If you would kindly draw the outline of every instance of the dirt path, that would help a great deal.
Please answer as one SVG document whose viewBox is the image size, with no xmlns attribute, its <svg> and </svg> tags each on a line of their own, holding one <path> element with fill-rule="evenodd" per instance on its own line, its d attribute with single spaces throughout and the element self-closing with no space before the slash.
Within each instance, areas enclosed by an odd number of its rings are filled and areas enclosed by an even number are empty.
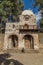
<svg viewBox="0 0 43 65">
<path fill-rule="evenodd" d="M 30 54 L 26 53 L 16 53 L 12 54 L 12 55 L 9 59 L 11 58 L 20 62 L 24 65 L 43 65 L 43 54 L 39 53 L 31 53 L 33 54 L 29 53 Z"/>
</svg>

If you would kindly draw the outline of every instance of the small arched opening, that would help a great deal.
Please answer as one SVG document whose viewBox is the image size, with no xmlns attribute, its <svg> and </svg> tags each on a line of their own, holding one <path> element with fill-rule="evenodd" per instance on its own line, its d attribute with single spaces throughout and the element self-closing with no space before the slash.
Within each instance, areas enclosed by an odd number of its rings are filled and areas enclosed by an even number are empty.
<svg viewBox="0 0 43 65">
<path fill-rule="evenodd" d="M 34 49 L 34 41 L 33 36 L 29 35 L 26 35 L 23 37 L 24 41 L 25 48 L 29 48 Z"/>
<path fill-rule="evenodd" d="M 26 29 L 30 28 L 29 27 L 28 24 L 25 24 L 23 28 Z"/>
<path fill-rule="evenodd" d="M 8 39 L 9 39 L 9 44 L 12 45 L 10 46 L 14 48 L 18 47 L 18 39 L 17 35 L 10 35 Z"/>
</svg>

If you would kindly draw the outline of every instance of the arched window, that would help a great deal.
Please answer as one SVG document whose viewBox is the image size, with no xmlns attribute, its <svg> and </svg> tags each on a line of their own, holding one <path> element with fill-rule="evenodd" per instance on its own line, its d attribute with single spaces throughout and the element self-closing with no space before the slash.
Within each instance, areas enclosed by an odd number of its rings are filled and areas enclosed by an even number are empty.
<svg viewBox="0 0 43 65">
<path fill-rule="evenodd" d="M 30 28 L 29 27 L 28 24 L 25 24 L 23 28 L 26 29 Z"/>
</svg>

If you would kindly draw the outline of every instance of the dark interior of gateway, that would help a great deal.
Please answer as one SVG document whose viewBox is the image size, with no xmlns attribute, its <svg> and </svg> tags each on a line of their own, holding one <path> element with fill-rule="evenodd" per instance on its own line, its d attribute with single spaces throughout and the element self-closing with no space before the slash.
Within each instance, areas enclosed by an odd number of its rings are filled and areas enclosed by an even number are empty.
<svg viewBox="0 0 43 65">
<path fill-rule="evenodd" d="M 26 35 L 23 37 L 25 48 L 35 49 L 34 48 L 34 40 L 32 36 L 30 35 Z M 10 35 L 9 39 L 10 38 L 11 39 L 13 47 L 16 48 L 14 47 L 18 47 L 18 37 L 15 35 Z"/>
<path fill-rule="evenodd" d="M 11 38 L 13 45 L 13 47 L 17 47 L 18 45 L 18 37 L 16 35 L 12 35 L 8 38 Z"/>
<path fill-rule="evenodd" d="M 30 35 L 25 35 L 24 38 L 26 48 L 29 48 L 34 49 L 34 40 L 32 36 Z"/>
</svg>

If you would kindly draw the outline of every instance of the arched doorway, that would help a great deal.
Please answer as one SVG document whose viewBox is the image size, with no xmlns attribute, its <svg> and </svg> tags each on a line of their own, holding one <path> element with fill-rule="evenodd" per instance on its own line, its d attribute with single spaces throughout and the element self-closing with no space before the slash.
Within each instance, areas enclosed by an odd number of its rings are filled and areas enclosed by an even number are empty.
<svg viewBox="0 0 43 65">
<path fill-rule="evenodd" d="M 12 45 L 10 46 L 14 48 L 18 47 L 18 39 L 17 35 L 10 35 L 9 37 L 9 41 L 10 43 L 8 44 Z"/>
<path fill-rule="evenodd" d="M 30 35 L 26 35 L 22 38 L 24 39 L 25 48 L 29 48 L 34 49 L 34 40 L 32 36 Z"/>
</svg>

